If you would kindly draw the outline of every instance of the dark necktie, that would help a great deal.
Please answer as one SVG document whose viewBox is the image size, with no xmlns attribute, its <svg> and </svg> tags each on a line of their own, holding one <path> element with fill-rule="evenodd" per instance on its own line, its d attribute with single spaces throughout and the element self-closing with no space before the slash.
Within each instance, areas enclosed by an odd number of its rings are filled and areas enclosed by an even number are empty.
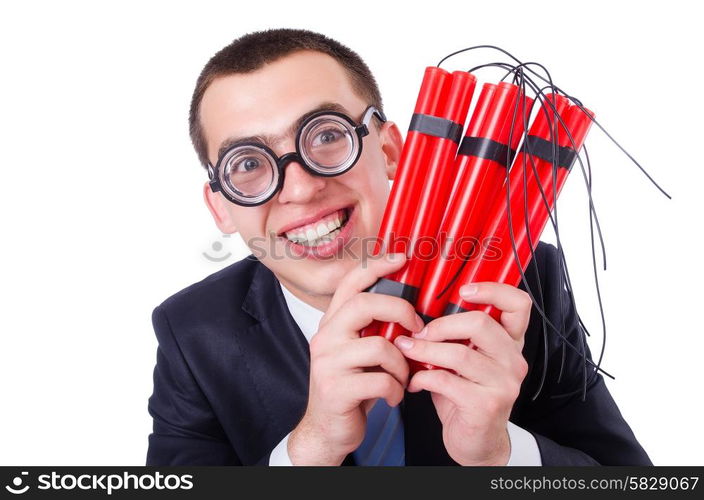
<svg viewBox="0 0 704 500">
<path fill-rule="evenodd" d="M 404 430 L 399 407 L 390 407 L 383 398 L 379 398 L 367 416 L 367 426 L 364 441 L 353 454 L 356 464 L 364 466 L 401 466 L 405 464 Z"/>
</svg>

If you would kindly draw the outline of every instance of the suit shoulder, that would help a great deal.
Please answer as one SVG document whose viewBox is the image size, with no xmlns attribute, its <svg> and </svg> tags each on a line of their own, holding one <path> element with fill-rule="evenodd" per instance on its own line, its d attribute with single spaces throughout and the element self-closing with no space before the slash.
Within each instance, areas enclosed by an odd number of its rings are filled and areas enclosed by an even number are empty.
<svg viewBox="0 0 704 500">
<path fill-rule="evenodd" d="M 243 302 L 259 267 L 264 265 L 251 255 L 222 269 L 179 291 L 164 300 L 156 309 L 160 309 L 171 318 L 177 318 L 182 322 L 189 319 L 201 322 L 208 318 L 212 319 L 226 312 L 241 311 L 239 306 Z"/>
<path fill-rule="evenodd" d="M 557 272 L 559 268 L 557 266 L 559 262 L 557 248 L 552 244 L 541 241 L 539 241 L 534 250 L 534 260 L 530 262 L 525 270 L 525 275 L 528 285 L 533 292 L 537 292 L 538 284 L 540 282 L 540 287 L 544 293 L 549 293 L 551 289 L 559 278 Z M 526 284 L 521 280 L 518 286 L 521 290 L 526 290 Z"/>
<path fill-rule="evenodd" d="M 554 263 L 558 256 L 558 251 L 556 247 L 552 244 L 543 241 L 539 241 L 534 251 L 536 260 L 538 261 L 540 267 Z"/>
</svg>

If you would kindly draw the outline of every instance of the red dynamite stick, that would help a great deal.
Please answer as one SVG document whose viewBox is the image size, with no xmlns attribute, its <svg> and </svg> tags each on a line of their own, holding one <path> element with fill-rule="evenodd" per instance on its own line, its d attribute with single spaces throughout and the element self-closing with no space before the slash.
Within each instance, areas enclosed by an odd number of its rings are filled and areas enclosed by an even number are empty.
<svg viewBox="0 0 704 500">
<path fill-rule="evenodd" d="M 370 290 L 403 297 L 413 302 L 428 263 L 423 257 L 421 244 L 425 241 L 435 242 L 438 227 L 444 213 L 445 203 L 450 194 L 454 174 L 453 161 L 455 157 L 462 128 L 467 116 L 472 96 L 476 83 L 476 77 L 466 72 L 458 71 L 453 73 L 448 96 L 444 107 L 434 120 L 418 124 L 418 128 L 432 135 L 430 149 L 425 159 L 427 163 L 425 178 L 421 179 L 420 195 L 408 201 L 414 205 L 415 216 L 407 240 L 411 258 L 402 269 L 386 277 Z M 390 340 L 403 331 L 396 323 L 375 323 L 370 325 L 362 332 L 362 336 L 381 335 Z"/>
<path fill-rule="evenodd" d="M 533 136 L 528 138 L 529 144 L 524 146 L 525 151 L 531 150 L 533 154 L 526 158 L 525 166 L 527 190 L 523 189 L 522 165 L 511 178 L 511 187 L 515 189 L 510 198 L 511 210 L 511 224 L 518 257 L 517 261 L 511 244 L 508 219 L 504 200 L 504 209 L 498 213 L 494 234 L 497 244 L 491 252 L 501 252 L 501 259 L 493 258 L 486 252 L 476 261 L 476 265 L 470 265 L 462 276 L 453 292 L 451 302 L 445 312 L 449 314 L 472 310 L 482 310 L 498 321 L 502 312 L 493 306 L 464 302 L 459 295 L 459 286 L 469 282 L 494 281 L 517 286 L 521 280 L 521 270 L 525 271 L 531 259 L 531 242 L 535 247 L 548 220 L 550 211 L 554 208 L 554 200 L 559 194 L 565 182 L 571 166 L 583 144 L 592 122 L 593 114 L 587 110 L 583 111 L 577 106 L 566 107 L 564 98 L 555 95 L 555 105 L 570 134 L 559 123 L 557 140 L 558 144 L 557 172 L 553 172 L 553 145 L 542 137 Z M 530 242 L 525 224 L 526 212 L 529 220 Z M 532 157 L 535 161 L 536 179 L 529 161 Z M 540 192 L 541 186 L 545 195 L 544 201 Z M 569 135 L 575 140 L 572 145 Z M 524 209 L 527 201 L 528 212 Z"/>
<path fill-rule="evenodd" d="M 373 255 L 377 255 L 385 249 L 389 253 L 407 253 L 408 249 L 404 244 L 408 241 L 412 223 L 416 215 L 415 204 L 427 173 L 428 165 L 427 156 L 430 151 L 430 142 L 433 137 L 414 129 L 414 120 L 412 120 L 403 148 L 374 249 Z M 428 67 L 425 71 L 417 99 L 413 117 L 420 116 L 437 116 L 445 105 L 451 81 L 450 73 L 437 67 Z M 372 321 L 360 334 L 364 336 L 378 332 L 380 324 Z"/>
<path fill-rule="evenodd" d="M 399 246 L 404 240 L 398 236 L 408 235 L 415 213 L 411 208 L 416 206 L 410 201 L 418 198 L 427 169 L 426 157 L 432 137 L 414 130 L 409 129 L 403 148 L 374 249 L 373 254 L 378 255 L 384 248 L 388 253 L 399 252 L 406 253 L 407 248 Z M 426 68 L 414 111 L 414 115 L 426 115 L 435 116 L 445 104 L 450 82 L 450 73 L 435 66 Z"/>
<path fill-rule="evenodd" d="M 465 137 L 478 137 L 482 126 L 490 108 L 497 85 L 490 83 L 485 83 L 479 96 L 468 125 Z M 453 188 L 451 199 L 456 196 L 456 192 L 460 187 L 460 181 L 464 178 L 469 158 L 465 155 L 461 155 L 458 151 L 458 156 L 456 160 L 457 176 Z"/>
<path fill-rule="evenodd" d="M 495 199 L 505 181 L 507 164 L 514 155 L 509 152 L 515 150 L 523 133 L 524 120 L 523 115 L 524 106 L 529 109 L 533 100 L 526 97 L 515 87 L 511 93 L 512 98 L 505 110 L 500 110 L 504 115 L 502 124 L 496 128 L 486 127 L 474 135 L 467 134 L 467 137 L 478 137 L 492 141 L 473 142 L 484 147 L 485 156 L 466 155 L 458 156 L 458 160 L 467 165 L 464 176 L 458 181 L 459 187 L 451 201 L 439 233 L 447 242 L 443 253 L 432 264 L 423 282 L 416 309 L 428 321 L 441 316 L 449 298 L 450 285 L 449 280 L 460 271 L 464 257 L 470 257 L 486 220 L 485 208 Z M 474 153 L 482 154 L 475 146 Z M 487 145 L 495 148 L 488 150 Z"/>
</svg>

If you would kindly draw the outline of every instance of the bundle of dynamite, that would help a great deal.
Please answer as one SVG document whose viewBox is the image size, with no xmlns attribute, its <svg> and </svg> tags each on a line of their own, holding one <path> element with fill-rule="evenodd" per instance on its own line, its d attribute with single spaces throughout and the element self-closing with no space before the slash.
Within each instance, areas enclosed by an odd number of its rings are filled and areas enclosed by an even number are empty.
<svg viewBox="0 0 704 500">
<path fill-rule="evenodd" d="M 544 66 L 534 63 L 523 63 L 498 47 L 479 46 L 454 53 L 481 48 L 493 48 L 511 57 L 512 63 L 499 62 L 481 65 L 468 71 L 449 72 L 437 66 L 426 69 L 375 247 L 374 253 L 404 252 L 410 258 L 402 269 L 380 280 L 367 291 L 401 297 L 411 302 L 426 323 L 438 317 L 473 310 L 483 311 L 498 321 L 502 312 L 492 306 L 463 302 L 459 293 L 460 286 L 472 282 L 492 281 L 517 286 L 523 282 L 541 235 L 549 220 L 557 235 L 561 282 L 574 300 L 559 237 L 556 213 L 557 199 L 574 164 L 579 163 L 590 193 L 591 165 L 579 156 L 592 123 L 607 133 L 588 108 L 555 85 Z M 476 71 L 488 66 L 507 70 L 503 81 L 483 84 L 470 115 L 470 108 L 477 85 Z M 362 331 L 362 336 L 381 335 L 392 341 L 399 335 L 409 335 L 398 323 L 374 322 Z M 545 327 L 560 337 L 569 348 L 580 349 L 562 336 L 559 325 L 553 325 L 541 310 L 541 299 L 528 289 Z M 601 232 L 590 195 L 590 218 L 601 239 Z M 436 367 L 411 361 L 411 372 Z M 600 366 L 601 355 L 597 363 L 585 358 L 584 363 L 609 376 Z M 630 155 L 614 141 L 660 190 L 669 197 Z M 469 121 L 463 138 L 464 124 L 469 114 Z"/>
</svg>

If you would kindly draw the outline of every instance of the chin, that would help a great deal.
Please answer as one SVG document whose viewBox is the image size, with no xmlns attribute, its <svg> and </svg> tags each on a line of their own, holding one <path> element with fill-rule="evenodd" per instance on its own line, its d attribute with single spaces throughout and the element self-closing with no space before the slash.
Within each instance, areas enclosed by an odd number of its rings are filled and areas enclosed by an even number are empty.
<svg viewBox="0 0 704 500">
<path fill-rule="evenodd" d="M 355 261 L 340 259 L 333 259 L 328 263 L 321 261 L 312 262 L 308 261 L 294 261 L 285 266 L 281 273 L 275 272 L 282 279 L 306 293 L 315 296 L 332 296 L 335 292 L 341 281 L 348 272 L 357 265 Z M 296 265 L 296 270 L 292 269 Z"/>
</svg>

